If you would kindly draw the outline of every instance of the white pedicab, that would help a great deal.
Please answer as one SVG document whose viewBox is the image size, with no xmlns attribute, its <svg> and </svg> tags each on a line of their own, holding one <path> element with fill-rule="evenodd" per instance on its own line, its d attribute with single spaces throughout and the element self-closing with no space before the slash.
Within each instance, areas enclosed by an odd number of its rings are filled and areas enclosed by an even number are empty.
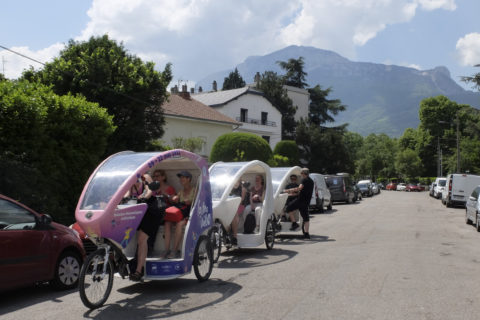
<svg viewBox="0 0 480 320">
<path fill-rule="evenodd" d="M 276 233 L 295 234 L 303 230 L 303 220 L 297 209 L 295 212 L 295 217 L 302 228 L 292 231 L 290 230 L 292 222 L 288 220 L 288 213 L 284 211 L 289 194 L 283 192 L 288 184 L 290 183 L 290 176 L 295 175 L 297 176 L 298 185 L 300 184 L 301 178 L 300 171 L 301 173 L 301 168 L 297 166 L 292 167 L 283 167 L 271 168 L 272 183 L 274 203 L 275 223 L 275 227 Z"/>
<path fill-rule="evenodd" d="M 106 301 L 112 289 L 114 271 L 124 277 L 130 273 L 129 262 L 135 255 L 137 244 L 137 228 L 150 204 L 134 201 L 123 204 L 123 197 L 135 182 L 146 174 L 151 174 L 158 169 L 164 170 L 169 182 L 178 191 L 180 187 L 176 175 L 179 171 L 188 170 L 192 177 L 192 185 L 196 186 L 196 195 L 190 209 L 190 215 L 184 231 L 180 258 L 172 259 L 162 259 L 161 255 L 164 250 L 163 225 L 159 225 L 152 257 L 148 257 L 144 265 L 144 280 L 162 280 L 176 278 L 191 272 L 192 266 L 199 281 L 206 281 L 212 272 L 213 260 L 212 248 L 208 234 L 213 223 L 209 177 L 207 163 L 201 156 L 182 150 L 173 150 L 164 152 L 151 152 L 147 153 L 125 152 L 114 154 L 100 164 L 87 182 L 79 200 L 76 211 L 76 221 L 96 245 L 98 249 L 89 255 L 82 267 L 79 284 L 80 297 L 85 305 L 92 309 L 102 306 Z M 163 203 L 156 198 L 156 207 Z"/>
<path fill-rule="evenodd" d="M 260 175 L 264 180 L 263 201 L 255 210 L 256 222 L 259 229 L 252 233 L 244 233 L 243 224 L 244 217 L 248 212 L 243 213 L 238 225 L 237 244 L 238 248 L 250 248 L 257 247 L 264 243 L 269 250 L 273 248 L 275 237 L 275 231 L 273 227 L 273 205 L 272 188 L 270 168 L 267 164 L 258 160 L 247 162 L 217 162 L 210 167 L 210 181 L 212 193 L 213 218 L 214 224 L 212 230 L 216 230 L 211 235 L 211 239 L 214 243 L 213 247 L 214 251 L 214 261 L 218 260 L 223 242 L 228 249 L 233 246 L 232 241 L 231 225 L 241 201 L 241 197 L 230 195 L 237 181 L 243 181 L 250 185 L 250 188 L 254 187 L 256 175 Z"/>
</svg>

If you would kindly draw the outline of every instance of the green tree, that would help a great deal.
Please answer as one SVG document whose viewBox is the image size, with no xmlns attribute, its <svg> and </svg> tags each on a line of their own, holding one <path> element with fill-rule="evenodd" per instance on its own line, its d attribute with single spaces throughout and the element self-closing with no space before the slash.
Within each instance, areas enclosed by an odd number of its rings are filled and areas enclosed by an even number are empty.
<svg viewBox="0 0 480 320">
<path fill-rule="evenodd" d="M 227 90 L 245 87 L 246 85 L 245 81 L 244 80 L 239 73 L 237 68 L 236 67 L 234 71 L 229 73 L 228 77 L 225 77 L 224 80 L 222 90 Z"/>
<path fill-rule="evenodd" d="M 412 179 L 420 175 L 421 169 L 421 160 L 416 151 L 411 149 L 406 149 L 398 153 L 397 158 L 395 162 L 396 169 L 401 176 L 408 179 Z"/>
<path fill-rule="evenodd" d="M 265 94 L 265 96 L 282 115 L 282 140 L 291 139 L 294 137 L 296 123 L 294 118 L 296 109 L 292 104 L 292 100 L 288 97 L 286 89 L 283 88 L 283 80 L 275 72 L 267 71 L 262 74 L 260 81 L 257 84 L 257 88 Z"/>
<path fill-rule="evenodd" d="M 291 58 L 287 61 L 277 61 L 277 63 L 282 69 L 286 71 L 286 73 L 283 79 L 285 85 L 294 86 L 294 87 L 303 88 L 307 87 L 309 85 L 305 82 L 307 74 L 304 70 L 304 65 L 305 65 L 303 56 L 296 59 Z"/>
<path fill-rule="evenodd" d="M 330 128 L 311 125 L 301 119 L 297 127 L 296 141 L 300 150 L 300 156 L 303 165 L 308 167 L 311 172 L 325 173 L 348 172 L 354 172 L 354 160 L 350 158 L 350 154 L 346 148 L 344 137 L 346 132 L 345 125 L 337 127 Z"/>
<path fill-rule="evenodd" d="M 188 138 L 178 137 L 174 137 L 172 140 L 172 147 L 175 149 L 183 149 L 194 153 L 200 151 L 205 143 L 205 141 L 201 138 L 196 137 Z"/>
<path fill-rule="evenodd" d="M 209 161 L 212 163 L 219 161 L 224 161 L 228 162 L 237 161 L 249 161 L 258 159 L 266 163 L 274 156 L 268 143 L 262 138 L 254 134 L 248 133 L 232 132 L 234 133 L 228 133 L 221 136 L 216 140 L 212 148 Z"/>
<path fill-rule="evenodd" d="M 318 125 L 323 124 L 327 122 L 333 122 L 334 120 L 333 116 L 336 116 L 340 112 L 346 110 L 346 105 L 341 104 L 341 100 L 337 99 L 327 99 L 327 97 L 330 93 L 332 89 L 330 88 L 323 90 L 321 89 L 320 85 L 317 85 L 313 88 L 309 88 L 308 91 L 310 95 L 309 115 L 309 119 L 311 123 Z"/>
<path fill-rule="evenodd" d="M 170 63 L 163 72 L 154 71 L 154 62 L 144 62 L 139 58 L 128 53 L 124 47 L 105 35 L 98 37 L 91 37 L 89 41 L 79 42 L 71 40 L 67 46 L 53 62 L 47 63 L 44 69 L 36 73 L 29 71 L 24 74 L 25 79 L 38 80 L 45 84 L 52 86 L 56 94 L 63 95 L 70 93 L 84 95 L 88 101 L 97 102 L 113 116 L 117 131 L 110 137 L 107 153 L 128 149 L 135 150 L 144 150 L 151 140 L 160 138 L 163 134 L 164 119 L 161 107 L 167 96 L 166 88 L 172 77 Z"/>
<path fill-rule="evenodd" d="M 478 90 L 480 90 L 480 73 L 476 73 L 475 75 L 471 76 L 465 76 L 461 77 L 461 80 L 467 83 L 472 83 L 474 88 L 475 88 Z M 480 64 L 476 64 L 475 67 L 480 67 Z"/>
<path fill-rule="evenodd" d="M 358 151 L 357 170 L 357 175 L 361 177 L 369 177 L 375 181 L 378 176 L 389 177 L 395 175 L 395 161 L 397 146 L 396 141 L 384 134 L 371 134 L 364 139 L 361 149 Z"/>
<path fill-rule="evenodd" d="M 291 140 L 283 140 L 279 142 L 278 142 L 275 147 L 273 151 L 274 155 L 284 156 L 284 157 L 288 158 L 288 164 L 292 166 L 300 164 L 299 159 L 299 152 L 298 147 L 295 141 Z"/>
<path fill-rule="evenodd" d="M 100 108 L 97 103 L 88 102 L 84 97 L 71 95 L 59 96 L 53 93 L 49 87 L 40 84 L 26 81 L 7 81 L 0 81 L 0 176 L 0 192 L 21 201 L 39 211 L 48 213 L 61 222 L 71 224 L 78 197 L 89 176 L 104 155 L 108 137 L 114 130 L 112 118 L 104 108 Z"/>
</svg>

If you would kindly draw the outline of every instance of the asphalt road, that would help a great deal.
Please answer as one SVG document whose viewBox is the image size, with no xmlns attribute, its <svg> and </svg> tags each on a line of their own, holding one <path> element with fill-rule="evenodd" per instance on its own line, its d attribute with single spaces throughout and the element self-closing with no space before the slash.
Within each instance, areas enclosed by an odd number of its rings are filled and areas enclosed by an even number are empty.
<svg viewBox="0 0 480 320">
<path fill-rule="evenodd" d="M 471 226 L 465 225 L 464 208 L 445 208 L 438 200 L 429 197 L 427 192 L 415 193 L 384 191 L 379 195 L 351 205 L 335 204 L 331 213 L 313 215 L 311 221 L 311 241 L 289 236 L 277 241 L 273 250 L 268 251 L 262 246 L 257 249 L 228 252 L 223 254 L 214 269 L 210 280 L 199 284 L 193 274 L 176 280 L 137 283 L 115 278 L 113 290 L 105 306 L 92 312 L 83 306 L 77 291 L 57 292 L 46 286 L 22 289 L 0 295 L 0 315 L 1 319 L 153 319 L 163 318 L 182 319 L 427 319 L 480 319 L 480 278 L 475 274 L 480 268 L 480 234 Z"/>
</svg>

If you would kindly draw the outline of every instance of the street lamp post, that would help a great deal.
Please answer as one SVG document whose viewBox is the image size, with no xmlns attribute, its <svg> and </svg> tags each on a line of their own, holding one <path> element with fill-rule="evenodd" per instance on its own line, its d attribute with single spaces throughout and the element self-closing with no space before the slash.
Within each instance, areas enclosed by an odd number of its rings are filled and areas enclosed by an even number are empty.
<svg viewBox="0 0 480 320">
<path fill-rule="evenodd" d="M 458 110 L 456 113 L 455 125 L 456 123 L 456 153 L 457 157 L 456 172 L 459 173 L 461 172 L 460 163 L 460 144 L 459 121 Z M 441 152 L 439 139 L 440 139 L 438 136 L 438 140 L 439 160 L 439 169 L 441 174 L 441 166 L 440 162 Z M 437 122 L 440 124 L 448 124 L 452 125 L 452 122 L 442 121 L 441 120 Z"/>
</svg>

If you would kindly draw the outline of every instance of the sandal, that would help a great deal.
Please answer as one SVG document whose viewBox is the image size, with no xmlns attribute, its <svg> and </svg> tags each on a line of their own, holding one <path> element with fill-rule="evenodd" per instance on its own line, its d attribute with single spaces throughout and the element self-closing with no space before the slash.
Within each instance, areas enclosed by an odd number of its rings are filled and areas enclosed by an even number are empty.
<svg viewBox="0 0 480 320">
<path fill-rule="evenodd" d="M 142 274 L 140 272 L 136 271 L 134 273 L 130 274 L 129 279 L 132 281 L 139 282 L 142 278 Z"/>
</svg>

